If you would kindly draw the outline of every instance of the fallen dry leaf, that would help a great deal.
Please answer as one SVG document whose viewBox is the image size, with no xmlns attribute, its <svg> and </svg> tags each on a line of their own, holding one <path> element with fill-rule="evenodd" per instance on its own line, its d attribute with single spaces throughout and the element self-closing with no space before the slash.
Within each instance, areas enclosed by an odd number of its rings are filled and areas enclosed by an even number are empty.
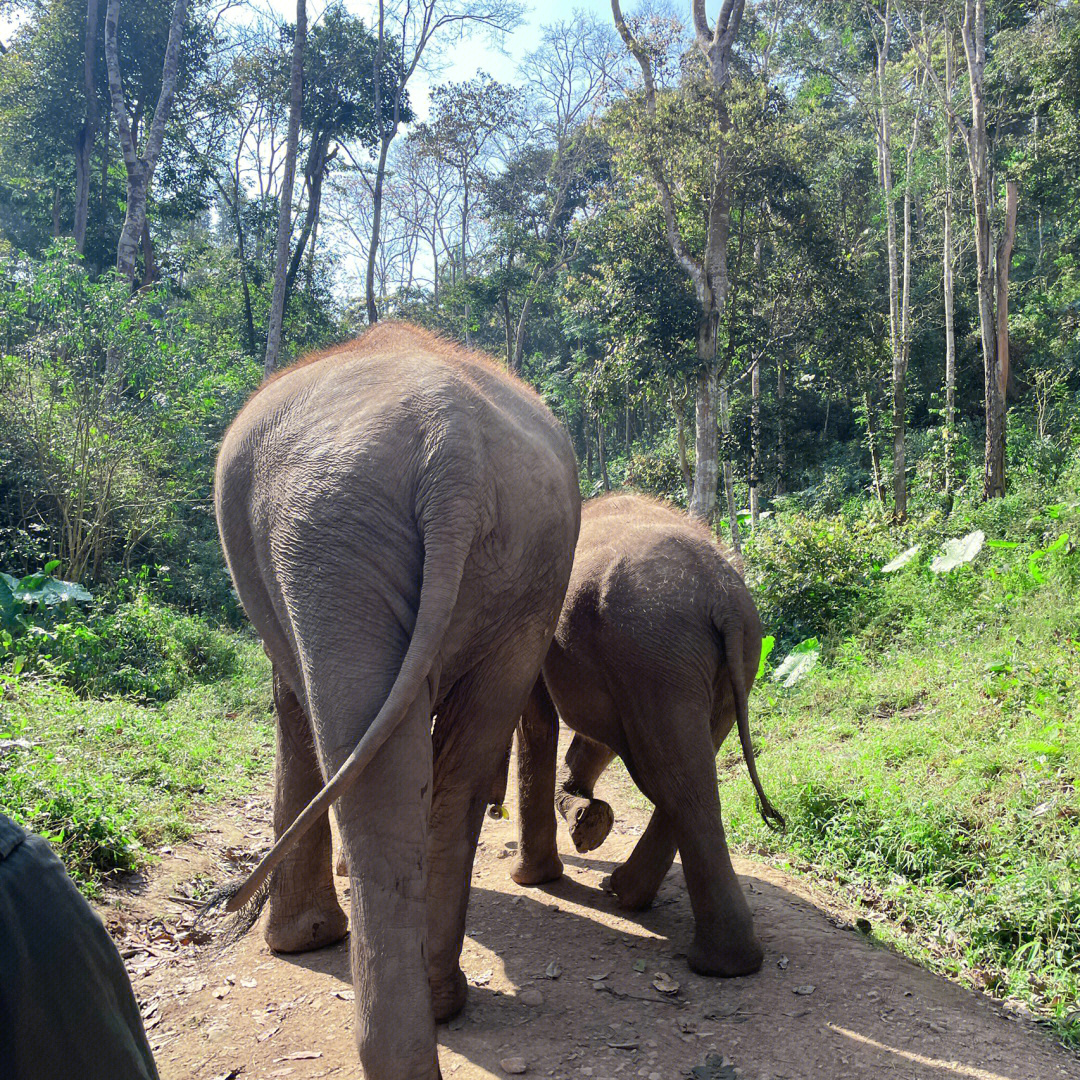
<svg viewBox="0 0 1080 1080">
<path fill-rule="evenodd" d="M 679 991 L 680 984 L 671 977 L 668 973 L 661 971 L 654 976 L 652 983 L 655 989 L 662 993 L 669 995 L 673 995 Z"/>
</svg>

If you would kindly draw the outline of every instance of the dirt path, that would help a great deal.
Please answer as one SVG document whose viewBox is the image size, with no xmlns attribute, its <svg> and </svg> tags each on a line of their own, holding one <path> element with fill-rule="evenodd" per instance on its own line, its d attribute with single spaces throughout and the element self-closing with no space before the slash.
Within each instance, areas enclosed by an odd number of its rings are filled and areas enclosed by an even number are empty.
<svg viewBox="0 0 1080 1080">
<path fill-rule="evenodd" d="M 560 845 L 567 872 L 563 881 L 541 890 L 519 889 L 506 874 L 514 844 L 513 822 L 487 820 L 477 857 L 462 965 L 471 983 L 467 1010 L 440 1031 L 440 1061 L 446 1080 L 504 1077 L 511 1058 L 522 1058 L 532 1076 L 711 1080 L 823 1078 L 1046 1080 L 1080 1076 L 1080 1062 L 1032 1024 L 1010 1017 L 996 1003 L 944 981 L 846 928 L 803 885 L 766 866 L 736 860 L 766 952 L 764 970 L 748 979 L 716 980 L 693 976 L 684 959 L 693 924 L 681 868 L 676 862 L 651 912 L 624 918 L 600 882 L 629 851 L 647 819 L 627 780 L 615 776 L 600 783 L 619 820 L 606 845 L 586 858 L 577 856 L 561 826 Z M 275 1077 L 358 1077 L 346 944 L 297 957 L 273 956 L 257 930 L 217 958 L 200 959 L 190 941 L 190 883 L 202 877 L 219 881 L 270 844 L 268 802 L 257 800 L 220 809 L 193 843 L 163 853 L 162 863 L 147 878 L 113 895 L 103 913 L 126 958 L 163 1080 L 259 1080 Z M 653 985 L 663 972 L 679 989 L 661 994 Z"/>
</svg>

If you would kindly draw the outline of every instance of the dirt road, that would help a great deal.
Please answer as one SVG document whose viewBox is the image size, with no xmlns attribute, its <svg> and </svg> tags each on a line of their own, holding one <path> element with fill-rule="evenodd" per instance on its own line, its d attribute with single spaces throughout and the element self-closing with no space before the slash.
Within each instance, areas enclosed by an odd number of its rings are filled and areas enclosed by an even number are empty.
<svg viewBox="0 0 1080 1080">
<path fill-rule="evenodd" d="M 566 877 L 552 886 L 528 891 L 513 884 L 506 873 L 515 843 L 513 822 L 487 820 L 477 857 L 462 965 L 471 983 L 467 1010 L 440 1031 L 440 1060 L 446 1080 L 504 1077 L 524 1064 L 530 1076 L 562 1078 L 695 1078 L 699 1080 L 828 1078 L 1031 1080 L 1080 1079 L 1080 1059 L 1060 1049 L 1042 1029 L 1006 1014 L 996 1003 L 950 984 L 850 930 L 800 883 L 757 863 L 736 861 L 767 954 L 763 971 L 746 979 L 718 980 L 695 977 L 684 961 L 693 923 L 681 868 L 676 862 L 651 912 L 624 918 L 600 883 L 630 849 L 648 819 L 625 777 L 600 782 L 619 819 L 605 846 L 580 858 L 560 827 Z M 192 882 L 231 875 L 270 843 L 268 802 L 259 800 L 218 809 L 191 843 L 165 852 L 153 872 L 111 895 L 103 913 L 125 956 L 164 1080 L 262 1080 L 268 1078 L 358 1077 L 346 944 L 293 958 L 271 955 L 257 929 L 222 955 L 203 957 L 190 941 Z"/>
</svg>

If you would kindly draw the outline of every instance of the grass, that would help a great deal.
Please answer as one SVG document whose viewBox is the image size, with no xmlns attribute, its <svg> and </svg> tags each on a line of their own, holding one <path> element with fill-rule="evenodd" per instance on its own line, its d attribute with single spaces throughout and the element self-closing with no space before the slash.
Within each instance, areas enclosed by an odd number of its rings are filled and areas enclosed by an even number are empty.
<svg viewBox="0 0 1080 1080">
<path fill-rule="evenodd" d="M 1026 546 L 1006 551 L 991 550 L 948 576 L 932 575 L 923 562 L 880 584 L 872 615 L 857 634 L 826 648 L 826 660 L 797 686 L 785 690 L 767 678 L 753 691 L 752 722 L 765 788 L 788 818 L 786 834 L 771 833 L 762 825 L 736 744 L 729 740 L 719 761 L 725 822 L 736 847 L 827 883 L 868 916 L 877 934 L 922 963 L 996 996 L 1018 1001 L 1049 1021 L 1066 1044 L 1080 1047 L 1080 700 L 1080 553 L 1040 558 L 1033 577 Z"/>
<path fill-rule="evenodd" d="M 142 866 L 150 847 L 190 835 L 192 805 L 246 792 L 272 768 L 273 756 L 269 665 L 258 643 L 250 636 L 231 635 L 235 657 L 228 673 L 212 682 L 191 684 L 163 703 L 128 697 L 86 698 L 58 679 L 25 674 L 0 680 L 0 739 L 29 743 L 0 749 L 0 810 L 51 840 L 82 889 L 93 895 L 105 875 Z"/>
</svg>

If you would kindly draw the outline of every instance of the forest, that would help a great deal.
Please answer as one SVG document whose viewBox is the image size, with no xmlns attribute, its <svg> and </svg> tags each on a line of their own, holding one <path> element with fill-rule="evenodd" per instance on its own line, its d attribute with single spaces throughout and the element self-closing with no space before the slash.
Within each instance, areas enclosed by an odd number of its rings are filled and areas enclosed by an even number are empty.
<svg viewBox="0 0 1080 1080">
<path fill-rule="evenodd" d="M 725 827 L 735 851 L 810 882 L 856 912 L 862 932 L 1080 1046 L 1080 369 L 1080 4 L 1075 0 L 723 0 L 722 4 L 615 1 L 531 12 L 520 0 L 336 0 L 263 5 L 232 0 L 0 0 L 0 809 L 49 839 L 90 898 L 191 835 L 196 811 L 267 787 L 273 756 L 269 665 L 245 620 L 222 560 L 212 506 L 214 461 L 224 430 L 267 373 L 387 320 L 407 320 L 486 353 L 536 388 L 572 437 L 584 499 L 626 487 L 668 500 L 712 528 L 751 589 L 767 635 L 750 711 L 760 770 L 789 823 L 781 834 L 761 823 L 734 737 L 717 757 Z"/>
</svg>

